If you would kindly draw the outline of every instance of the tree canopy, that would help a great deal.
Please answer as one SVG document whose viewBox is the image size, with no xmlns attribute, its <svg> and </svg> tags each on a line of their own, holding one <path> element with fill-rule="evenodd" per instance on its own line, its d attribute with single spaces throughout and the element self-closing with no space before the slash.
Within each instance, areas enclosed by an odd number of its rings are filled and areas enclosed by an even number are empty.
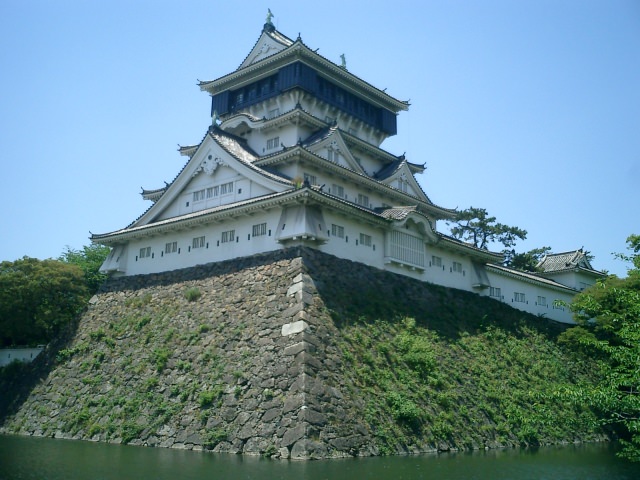
<svg viewBox="0 0 640 480">
<path fill-rule="evenodd" d="M 66 250 L 59 258 L 59 260 L 71 264 L 77 265 L 83 271 L 86 285 L 90 292 L 95 292 L 106 278 L 105 274 L 99 272 L 100 267 L 106 258 L 110 251 L 109 247 L 93 244 L 82 247 L 82 250 L 75 250 L 67 245 Z"/>
<path fill-rule="evenodd" d="M 618 254 L 619 257 L 630 261 L 633 266 L 629 269 L 627 278 L 622 279 L 611 276 L 577 295 L 571 306 L 576 320 L 580 325 L 565 332 L 558 340 L 578 346 L 580 350 L 600 359 L 603 373 L 603 381 L 596 385 L 586 386 L 581 390 L 572 392 L 573 398 L 577 398 L 601 412 L 603 422 L 612 425 L 623 438 L 624 446 L 622 456 L 635 461 L 640 461 L 640 255 L 640 235 L 631 235 L 627 240 L 631 255 Z"/>
<path fill-rule="evenodd" d="M 90 295 L 96 291 L 106 277 L 99 272 L 99 268 L 110 251 L 108 247 L 89 245 L 80 250 L 74 250 L 68 247 L 58 260 L 49 259 L 43 260 L 27 257 L 14 261 L 5 261 L 0 264 L 0 346 L 23 345 L 31 345 L 47 343 L 56 336 L 63 327 L 71 322 L 79 311 L 85 306 Z"/>
<path fill-rule="evenodd" d="M 13 262 L 5 261 L 0 264 L 0 346 L 19 345 L 31 345 L 48 342 L 86 305 L 88 290 L 84 281 L 83 272 L 78 266 L 50 259 L 46 260 L 25 257 Z"/>
</svg>

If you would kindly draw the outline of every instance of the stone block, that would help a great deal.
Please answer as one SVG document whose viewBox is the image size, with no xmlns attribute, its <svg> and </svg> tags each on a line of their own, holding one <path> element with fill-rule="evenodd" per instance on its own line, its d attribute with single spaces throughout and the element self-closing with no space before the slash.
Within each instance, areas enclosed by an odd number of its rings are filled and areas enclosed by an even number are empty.
<svg viewBox="0 0 640 480">
<path fill-rule="evenodd" d="M 281 331 L 281 336 L 287 336 L 299 333 L 305 330 L 309 327 L 305 321 L 299 320 L 299 321 L 288 323 L 282 326 Z"/>
<path fill-rule="evenodd" d="M 299 440 L 304 437 L 306 430 L 306 425 L 301 423 L 292 428 L 288 429 L 284 434 L 282 438 L 282 445 L 287 447 L 292 445 Z"/>
</svg>

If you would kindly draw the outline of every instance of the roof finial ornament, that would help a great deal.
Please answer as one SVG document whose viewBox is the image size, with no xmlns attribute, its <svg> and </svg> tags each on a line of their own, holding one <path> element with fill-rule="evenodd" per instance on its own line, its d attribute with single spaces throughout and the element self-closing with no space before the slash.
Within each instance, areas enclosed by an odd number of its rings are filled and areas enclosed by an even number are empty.
<svg viewBox="0 0 640 480">
<path fill-rule="evenodd" d="M 266 18 L 266 23 L 264 24 L 263 31 L 269 32 L 273 32 L 275 29 L 275 27 L 272 22 L 272 19 L 274 16 L 270 9 L 271 8 L 268 8 L 268 12 Z"/>
<path fill-rule="evenodd" d="M 219 119 L 218 115 L 217 110 L 214 110 L 212 114 L 212 120 L 210 128 L 210 130 L 218 126 L 218 119 Z"/>
<path fill-rule="evenodd" d="M 346 70 L 347 69 L 346 64 L 346 60 L 345 55 L 344 53 L 340 55 L 341 60 L 341 64 L 340 67 Z"/>
</svg>

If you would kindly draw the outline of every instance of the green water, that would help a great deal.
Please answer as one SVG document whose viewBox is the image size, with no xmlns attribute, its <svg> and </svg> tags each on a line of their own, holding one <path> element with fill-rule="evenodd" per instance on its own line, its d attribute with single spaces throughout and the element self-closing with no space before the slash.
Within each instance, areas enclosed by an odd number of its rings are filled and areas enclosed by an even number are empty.
<svg viewBox="0 0 640 480">
<path fill-rule="evenodd" d="M 306 462 L 271 460 L 257 458 L 165 449 L 160 449 L 14 436 L 0 436 L 0 480 L 27 479 L 67 480 L 150 479 L 252 479 L 345 480 L 368 479 L 390 480 L 431 479 L 497 480 L 501 479 L 562 480 L 640 480 L 640 465 L 630 464 L 614 457 L 614 446 L 608 444 L 543 448 L 532 450 L 510 450 L 456 454 L 333 460 Z"/>
</svg>

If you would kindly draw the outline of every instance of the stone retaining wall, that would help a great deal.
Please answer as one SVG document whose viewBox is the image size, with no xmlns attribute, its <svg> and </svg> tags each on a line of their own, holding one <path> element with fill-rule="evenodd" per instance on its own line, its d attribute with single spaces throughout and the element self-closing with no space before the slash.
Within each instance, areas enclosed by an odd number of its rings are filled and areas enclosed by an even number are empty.
<svg viewBox="0 0 640 480">
<path fill-rule="evenodd" d="M 338 334 L 307 271 L 303 257 L 317 252 L 297 249 L 159 274 L 112 279 L 91 301 L 72 342 L 58 354 L 58 365 L 33 391 L 20 410 L 6 421 L 3 430 L 36 435 L 191 449 L 209 448 L 219 452 L 262 454 L 285 458 L 313 458 L 377 453 L 364 427 L 346 416 L 344 387 L 335 376 L 340 367 L 340 356 L 331 349 L 331 336 Z"/>
</svg>

